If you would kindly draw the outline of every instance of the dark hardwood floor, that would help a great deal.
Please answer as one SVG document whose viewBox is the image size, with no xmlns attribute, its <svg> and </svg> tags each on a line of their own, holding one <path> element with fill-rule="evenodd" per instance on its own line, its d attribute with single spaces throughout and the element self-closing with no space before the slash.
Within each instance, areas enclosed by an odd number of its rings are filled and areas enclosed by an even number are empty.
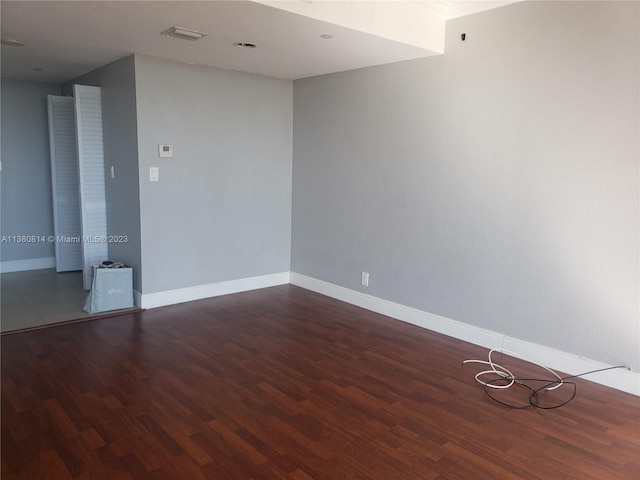
<svg viewBox="0 0 640 480">
<path fill-rule="evenodd" d="M 640 478 L 640 398 L 579 379 L 577 395 L 570 404 L 556 410 L 512 410 L 491 402 L 473 378 L 480 366 L 460 364 L 466 358 L 485 358 L 487 350 L 415 327 L 289 285 L 139 312 L 114 318 L 2 336 L 2 479 L 15 479 L 386 479 L 627 479 Z M 508 361 L 525 374 L 539 374 L 520 362 Z"/>
</svg>

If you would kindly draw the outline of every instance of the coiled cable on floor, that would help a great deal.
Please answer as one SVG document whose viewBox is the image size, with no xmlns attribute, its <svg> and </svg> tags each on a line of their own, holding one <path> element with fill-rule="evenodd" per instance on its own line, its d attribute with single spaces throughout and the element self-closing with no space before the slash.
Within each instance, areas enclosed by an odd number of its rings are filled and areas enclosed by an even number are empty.
<svg viewBox="0 0 640 480">
<path fill-rule="evenodd" d="M 475 376 L 476 381 L 482 385 L 486 395 L 495 402 L 504 406 L 515 409 L 536 408 L 546 410 L 558 408 L 567 404 L 575 398 L 577 390 L 576 384 L 567 380 L 598 372 L 614 369 L 623 368 L 629 370 L 631 369 L 624 365 L 608 367 L 568 376 L 562 377 L 550 368 L 509 350 L 498 348 L 489 350 L 488 360 L 469 359 L 462 362 L 463 364 L 472 363 L 484 365 L 488 365 L 490 369 L 478 372 Z M 528 362 L 549 372 L 554 378 L 528 378 L 516 377 L 511 371 L 495 362 L 492 357 L 494 352 L 509 355 Z M 495 390 L 505 390 L 513 388 L 524 388 L 527 392 L 527 401 L 521 404 L 517 404 L 497 398 Z M 567 399 L 551 401 L 545 405 L 541 404 L 541 393 L 548 392 L 564 386 L 571 388 Z M 533 382 L 542 383 L 541 387 L 535 388 L 524 382 Z M 495 376 L 494 378 L 486 379 L 488 375 Z"/>
</svg>

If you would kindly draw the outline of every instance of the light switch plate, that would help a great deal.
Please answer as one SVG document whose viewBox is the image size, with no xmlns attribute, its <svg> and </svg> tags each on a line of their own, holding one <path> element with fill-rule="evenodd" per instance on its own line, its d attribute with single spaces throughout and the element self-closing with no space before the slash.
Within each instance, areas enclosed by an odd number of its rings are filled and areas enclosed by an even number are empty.
<svg viewBox="0 0 640 480">
<path fill-rule="evenodd" d="M 159 180 L 159 172 L 158 167 L 150 167 L 149 172 L 149 180 L 152 182 L 158 182 Z"/>
</svg>

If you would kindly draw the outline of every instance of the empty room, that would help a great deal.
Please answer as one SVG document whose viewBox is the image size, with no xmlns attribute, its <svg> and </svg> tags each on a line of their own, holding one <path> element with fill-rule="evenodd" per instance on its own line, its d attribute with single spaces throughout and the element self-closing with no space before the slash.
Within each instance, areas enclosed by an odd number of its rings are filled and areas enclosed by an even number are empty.
<svg viewBox="0 0 640 480">
<path fill-rule="evenodd" d="M 251 1 L 1 1 L 1 401 L 1 473 L 3 479 L 633 479 L 640 473 L 640 1 Z M 121 296 L 125 303 L 94 306 L 104 295 Z M 115 273 L 127 279 L 115 287 L 99 283 Z"/>
</svg>

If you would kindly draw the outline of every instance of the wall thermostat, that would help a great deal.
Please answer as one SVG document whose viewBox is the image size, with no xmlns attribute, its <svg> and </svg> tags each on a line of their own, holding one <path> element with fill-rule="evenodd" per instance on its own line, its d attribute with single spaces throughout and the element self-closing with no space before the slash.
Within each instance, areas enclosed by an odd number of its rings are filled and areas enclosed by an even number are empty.
<svg viewBox="0 0 640 480">
<path fill-rule="evenodd" d="M 159 144 L 158 147 L 159 153 L 159 157 L 163 158 L 172 157 L 173 157 L 173 146 L 169 144 Z"/>
</svg>

